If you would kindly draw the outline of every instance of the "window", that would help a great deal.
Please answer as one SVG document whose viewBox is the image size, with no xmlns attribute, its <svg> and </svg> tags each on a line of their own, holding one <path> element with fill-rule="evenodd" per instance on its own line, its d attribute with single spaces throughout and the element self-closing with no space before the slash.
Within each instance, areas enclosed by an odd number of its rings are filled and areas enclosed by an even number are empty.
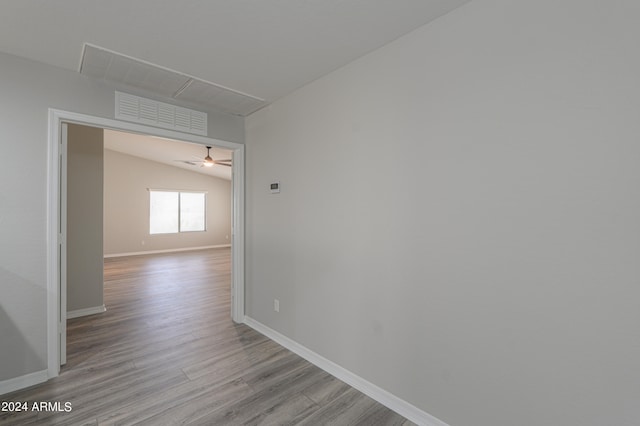
<svg viewBox="0 0 640 426">
<path fill-rule="evenodd" d="M 197 193 L 181 192 L 179 199 L 180 232 L 201 231 L 205 230 L 205 193 Z"/>
<path fill-rule="evenodd" d="M 150 234 L 162 234 L 183 232 L 206 231 L 205 209 L 206 201 L 206 193 L 202 192 L 189 192 L 167 191 L 150 190 Z"/>
</svg>

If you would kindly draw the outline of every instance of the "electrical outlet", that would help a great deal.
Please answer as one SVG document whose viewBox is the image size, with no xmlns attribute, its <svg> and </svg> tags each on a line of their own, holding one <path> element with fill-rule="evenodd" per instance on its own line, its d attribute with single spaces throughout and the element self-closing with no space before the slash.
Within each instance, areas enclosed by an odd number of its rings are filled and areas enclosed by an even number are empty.
<svg viewBox="0 0 640 426">
<path fill-rule="evenodd" d="M 275 312 L 279 312 L 279 301 L 278 299 L 274 299 L 274 310 Z"/>
</svg>

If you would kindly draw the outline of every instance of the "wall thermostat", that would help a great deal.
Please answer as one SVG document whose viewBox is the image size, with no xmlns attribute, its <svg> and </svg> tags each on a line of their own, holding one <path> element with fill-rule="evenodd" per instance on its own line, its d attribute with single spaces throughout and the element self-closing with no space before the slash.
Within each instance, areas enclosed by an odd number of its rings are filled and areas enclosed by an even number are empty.
<svg viewBox="0 0 640 426">
<path fill-rule="evenodd" d="M 273 193 L 280 193 L 280 182 L 274 182 L 270 184 L 270 192 Z"/>
</svg>

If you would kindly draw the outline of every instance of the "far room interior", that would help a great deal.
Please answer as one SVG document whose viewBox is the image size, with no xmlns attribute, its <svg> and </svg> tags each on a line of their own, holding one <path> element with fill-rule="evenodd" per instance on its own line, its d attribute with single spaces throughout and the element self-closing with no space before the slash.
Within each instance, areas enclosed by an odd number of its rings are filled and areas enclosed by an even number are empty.
<svg viewBox="0 0 640 426">
<path fill-rule="evenodd" d="M 67 224 L 68 240 L 67 261 L 67 313 L 69 318 L 102 312 L 105 308 L 103 298 L 103 258 L 153 254 L 177 251 L 230 247 L 232 195 L 231 169 L 224 162 L 206 167 L 204 160 L 208 150 L 205 146 L 133 133 L 68 124 Z M 176 196 L 176 205 L 161 213 L 176 224 L 176 229 L 154 230 L 150 222 L 153 213 L 150 201 L 152 194 Z M 178 201 L 195 197 L 202 197 L 203 204 L 195 207 L 200 217 L 196 228 L 185 228 L 186 207 L 178 208 Z M 216 147 L 209 151 L 215 161 L 231 159 L 232 151 Z M 180 212 L 183 224 L 177 223 Z"/>
</svg>

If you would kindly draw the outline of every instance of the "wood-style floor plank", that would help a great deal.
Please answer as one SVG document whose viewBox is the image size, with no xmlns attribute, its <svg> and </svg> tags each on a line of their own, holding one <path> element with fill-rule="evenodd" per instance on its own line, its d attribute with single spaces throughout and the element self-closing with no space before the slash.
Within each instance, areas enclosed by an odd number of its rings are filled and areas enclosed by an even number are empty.
<svg viewBox="0 0 640 426">
<path fill-rule="evenodd" d="M 232 323 L 230 316 L 230 287 L 231 265 L 229 248 L 188 252 L 105 259 L 105 313 L 69 320 L 67 342 L 68 361 L 58 377 L 46 383 L 0 397 L 0 401 L 26 401 L 30 407 L 35 402 L 70 402 L 71 412 L 44 412 L 0 413 L 0 425 L 238 425 L 411 425 L 407 420 L 248 327 Z"/>
</svg>

